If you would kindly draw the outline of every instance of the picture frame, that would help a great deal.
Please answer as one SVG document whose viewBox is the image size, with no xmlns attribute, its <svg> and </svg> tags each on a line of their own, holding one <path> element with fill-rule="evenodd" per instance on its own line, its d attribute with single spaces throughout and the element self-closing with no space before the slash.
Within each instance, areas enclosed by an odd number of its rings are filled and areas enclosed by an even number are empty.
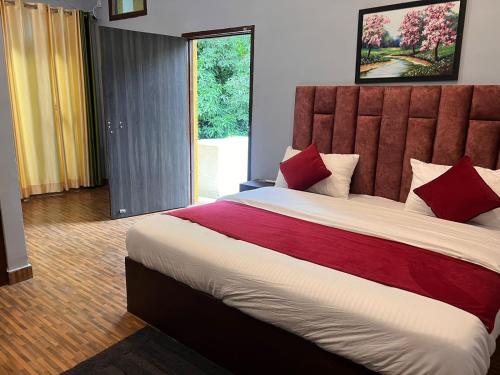
<svg viewBox="0 0 500 375">
<path fill-rule="evenodd" d="M 143 16 L 147 15 L 147 0 L 108 0 L 109 18 L 110 21 L 114 21 Z"/>
<path fill-rule="evenodd" d="M 466 0 L 447 1 L 439 0 L 421 0 L 378 7 L 363 9 L 359 11 L 355 80 L 356 84 L 373 83 L 379 83 L 441 81 L 447 81 L 458 80 L 464 23 L 466 10 Z"/>
</svg>

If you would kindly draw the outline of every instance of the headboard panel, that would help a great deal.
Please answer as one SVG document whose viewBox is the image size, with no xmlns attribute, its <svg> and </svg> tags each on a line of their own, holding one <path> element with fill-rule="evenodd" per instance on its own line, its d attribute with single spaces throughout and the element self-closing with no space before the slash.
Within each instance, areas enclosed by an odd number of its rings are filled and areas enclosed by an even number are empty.
<svg viewBox="0 0 500 375">
<path fill-rule="evenodd" d="M 500 86 L 483 86 L 452 85 L 446 86 L 303 86 L 297 87 L 296 94 L 293 140 L 293 148 L 302 149 L 315 142 L 322 153 L 357 153 L 361 155 L 351 186 L 352 193 L 382 196 L 394 200 L 405 201 L 410 188 L 412 174 L 410 163 L 411 158 L 433 163 L 451 165 L 467 153 L 476 165 L 492 169 L 500 169 Z"/>
</svg>

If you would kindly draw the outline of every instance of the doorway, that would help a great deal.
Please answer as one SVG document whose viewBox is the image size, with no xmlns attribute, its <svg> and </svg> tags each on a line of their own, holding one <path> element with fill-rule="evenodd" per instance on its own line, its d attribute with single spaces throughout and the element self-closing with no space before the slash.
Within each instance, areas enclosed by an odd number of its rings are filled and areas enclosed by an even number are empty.
<svg viewBox="0 0 500 375">
<path fill-rule="evenodd" d="M 240 183 L 248 180 L 250 169 L 251 120 L 252 96 L 253 48 L 254 26 L 244 27 L 187 34 L 182 35 L 190 40 L 190 104 L 191 126 L 192 184 L 192 199 L 194 203 L 204 203 L 212 201 L 222 196 L 238 192 Z"/>
</svg>

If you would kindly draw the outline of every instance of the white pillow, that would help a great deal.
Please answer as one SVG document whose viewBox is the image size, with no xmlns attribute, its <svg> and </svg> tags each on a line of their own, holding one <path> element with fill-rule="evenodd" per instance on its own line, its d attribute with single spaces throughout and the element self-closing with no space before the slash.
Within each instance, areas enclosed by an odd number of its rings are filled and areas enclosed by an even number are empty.
<svg viewBox="0 0 500 375">
<path fill-rule="evenodd" d="M 415 159 L 411 159 L 411 163 L 413 175 L 410 191 L 405 204 L 405 209 L 414 212 L 430 216 L 435 216 L 429 206 L 419 197 L 415 194 L 413 190 L 435 179 L 447 171 L 452 166 L 447 166 L 428 163 L 423 162 Z M 500 170 L 492 170 L 479 167 L 475 167 L 478 173 L 488 185 L 496 194 L 500 195 Z M 480 215 L 471 220 L 471 222 L 490 227 L 500 229 L 500 209 L 496 209 Z"/>
<path fill-rule="evenodd" d="M 310 187 L 307 191 L 309 192 L 347 199 L 349 194 L 351 178 L 360 156 L 356 154 L 320 154 L 321 157 L 327 169 L 331 171 L 332 175 Z M 289 188 L 280 170 L 279 169 L 275 185 L 277 187 Z M 283 161 L 285 161 L 301 152 L 300 150 L 296 150 L 289 146 L 286 151 Z"/>
</svg>

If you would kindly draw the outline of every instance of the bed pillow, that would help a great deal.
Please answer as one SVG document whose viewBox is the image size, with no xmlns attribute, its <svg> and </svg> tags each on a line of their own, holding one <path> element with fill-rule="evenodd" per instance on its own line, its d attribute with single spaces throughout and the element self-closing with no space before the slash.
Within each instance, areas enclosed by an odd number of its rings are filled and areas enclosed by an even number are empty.
<svg viewBox="0 0 500 375">
<path fill-rule="evenodd" d="M 413 175 L 410 192 L 406 201 L 405 206 L 406 210 L 429 216 L 435 216 L 430 207 L 419 197 L 414 192 L 415 189 L 435 179 L 440 176 L 452 167 L 449 166 L 427 163 L 415 159 L 411 159 L 411 163 Z M 478 167 L 474 168 L 490 188 L 498 195 L 500 195 L 500 170 L 494 170 Z M 496 229 L 500 229 L 500 208 L 480 215 L 472 219 L 471 222 L 477 224 L 489 227 Z"/>
<path fill-rule="evenodd" d="M 280 169 L 289 188 L 303 191 L 322 180 L 330 176 L 332 173 L 325 165 L 314 143 L 304 150 L 285 161 L 280 164 Z"/>
<path fill-rule="evenodd" d="M 464 223 L 481 214 L 500 207 L 500 198 L 486 183 L 475 169 L 470 158 L 465 155 L 459 162 L 435 179 L 415 189 L 414 193 L 420 197 L 432 210 L 435 215 L 442 219 Z"/>
<path fill-rule="evenodd" d="M 351 179 L 359 159 L 359 155 L 355 154 L 323 154 L 319 153 L 327 169 L 332 172 L 331 176 L 311 186 L 307 191 L 314 193 L 347 199 L 349 194 Z M 289 188 L 280 170 L 276 179 L 275 187 Z M 285 161 L 298 154 L 301 150 L 296 150 L 289 146 L 286 151 L 283 160 Z"/>
</svg>

